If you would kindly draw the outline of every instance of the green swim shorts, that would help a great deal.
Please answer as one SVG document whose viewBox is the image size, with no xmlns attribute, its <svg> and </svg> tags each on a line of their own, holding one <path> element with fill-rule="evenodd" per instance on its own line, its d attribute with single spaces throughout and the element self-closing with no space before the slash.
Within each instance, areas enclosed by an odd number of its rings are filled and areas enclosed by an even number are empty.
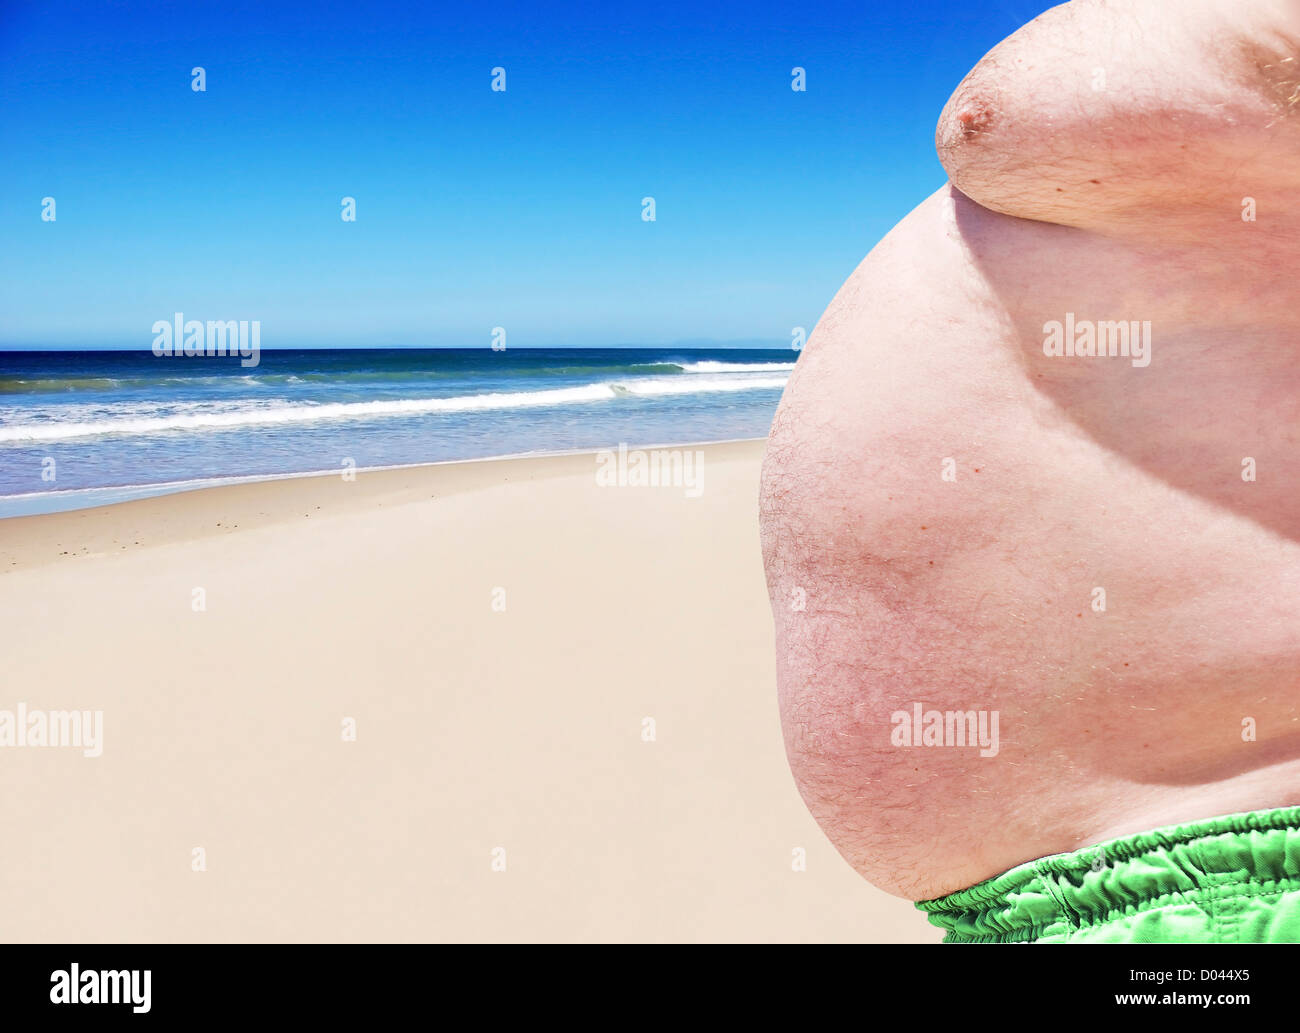
<svg viewBox="0 0 1300 1033">
<path fill-rule="evenodd" d="M 1220 817 L 1116 839 L 1089 848 L 1027 862 L 993 878 L 941 898 L 916 903 L 932 924 L 946 930 L 945 943 L 1047 942 L 1167 943 L 1300 942 L 1300 806 Z"/>
</svg>

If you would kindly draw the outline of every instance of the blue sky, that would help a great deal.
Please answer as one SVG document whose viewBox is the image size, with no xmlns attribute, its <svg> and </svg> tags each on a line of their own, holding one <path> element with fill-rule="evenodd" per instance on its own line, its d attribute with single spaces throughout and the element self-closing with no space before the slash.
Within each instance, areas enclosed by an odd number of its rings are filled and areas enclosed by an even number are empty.
<svg viewBox="0 0 1300 1033">
<path fill-rule="evenodd" d="M 487 346 L 493 326 L 505 326 L 510 347 L 741 342 L 789 346 L 791 326 L 812 326 L 842 281 L 888 228 L 945 180 L 933 150 L 933 124 L 950 91 L 982 54 L 1045 7 L 1032 0 L 801 3 L 517 4 L 485 0 L 469 3 L 6 3 L 0 4 L 0 346 L 149 347 L 157 319 L 260 319 L 263 346 L 364 345 Z M 342 197 L 356 198 L 356 222 L 340 219 Z M 806 68 L 806 93 L 790 89 L 794 66 Z M 42 197 L 55 198 L 57 221 L 41 221 Z M 506 92 L 489 89 L 496 65 L 506 68 Z M 656 198 L 656 222 L 640 218 L 644 196 Z M 206 93 L 190 88 L 194 66 L 205 68 Z"/>
</svg>

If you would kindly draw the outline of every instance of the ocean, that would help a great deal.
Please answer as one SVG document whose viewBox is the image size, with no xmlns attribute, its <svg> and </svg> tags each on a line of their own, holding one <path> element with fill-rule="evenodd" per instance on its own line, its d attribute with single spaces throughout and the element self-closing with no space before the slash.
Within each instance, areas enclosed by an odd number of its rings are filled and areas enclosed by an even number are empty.
<svg viewBox="0 0 1300 1033">
<path fill-rule="evenodd" d="M 797 353 L 779 350 L 585 349 L 518 349 L 499 351 L 480 349 L 265 350 L 257 367 L 242 367 L 239 357 L 158 357 L 148 351 L 0 352 L 0 517 L 72 509 L 216 483 L 288 475 L 513 455 L 762 437 L 767 431 Z"/>
</svg>

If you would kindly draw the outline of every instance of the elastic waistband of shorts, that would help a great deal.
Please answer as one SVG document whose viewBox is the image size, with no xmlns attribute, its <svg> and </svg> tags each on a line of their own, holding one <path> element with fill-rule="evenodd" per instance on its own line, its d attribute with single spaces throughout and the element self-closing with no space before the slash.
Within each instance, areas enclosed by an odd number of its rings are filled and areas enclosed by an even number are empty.
<svg viewBox="0 0 1300 1033">
<path fill-rule="evenodd" d="M 985 942 L 1033 941 L 1064 917 L 1074 929 L 1102 925 L 1118 917 L 1177 900 L 1195 899 L 1200 895 L 1221 894 L 1230 887 L 1257 887 L 1261 893 L 1283 886 L 1300 887 L 1300 806 L 1221 816 L 1110 840 L 1098 845 L 1029 862 L 970 887 L 936 899 L 916 902 L 932 924 L 948 930 L 948 941 Z"/>
</svg>

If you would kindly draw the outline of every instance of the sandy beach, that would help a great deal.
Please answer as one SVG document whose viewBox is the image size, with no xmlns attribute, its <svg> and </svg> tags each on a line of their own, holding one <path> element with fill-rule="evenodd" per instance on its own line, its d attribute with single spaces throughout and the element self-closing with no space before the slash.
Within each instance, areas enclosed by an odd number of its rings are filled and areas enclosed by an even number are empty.
<svg viewBox="0 0 1300 1033">
<path fill-rule="evenodd" d="M 0 613 L 5 659 L 0 709 L 103 711 L 102 756 L 69 747 L 1 748 L 5 939 L 12 941 L 938 941 L 939 935 L 910 904 L 869 887 L 834 851 L 800 801 L 783 757 L 774 693 L 771 629 L 759 555 L 755 506 L 762 441 L 705 446 L 702 489 L 598 486 L 592 454 L 474 462 L 225 486 L 76 512 L 0 520 Z"/>
</svg>

